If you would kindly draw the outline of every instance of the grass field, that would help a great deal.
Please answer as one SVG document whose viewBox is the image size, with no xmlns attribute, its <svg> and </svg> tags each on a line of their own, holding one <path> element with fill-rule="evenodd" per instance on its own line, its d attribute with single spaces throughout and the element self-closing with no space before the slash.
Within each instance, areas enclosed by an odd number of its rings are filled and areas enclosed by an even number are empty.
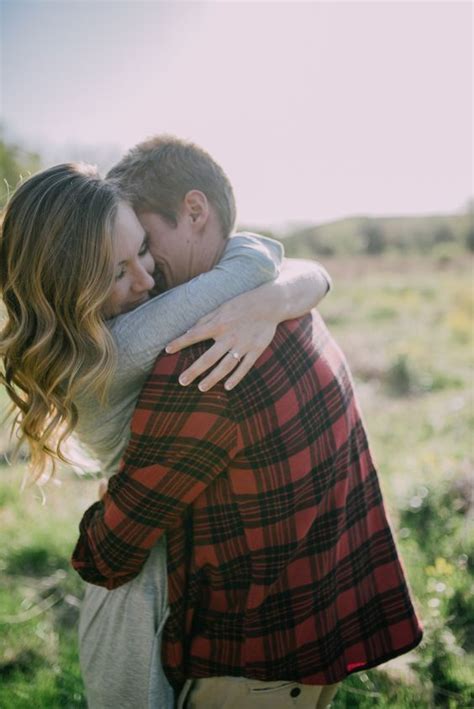
<svg viewBox="0 0 474 709">
<path fill-rule="evenodd" d="M 344 707 L 473 707 L 474 650 L 473 419 L 473 307 L 472 256 L 458 259 L 383 257 L 325 261 L 335 281 L 334 291 L 320 309 L 346 354 L 352 369 L 389 514 L 416 605 L 426 629 L 421 647 L 377 669 L 350 676 L 332 704 L 336 709 Z M 75 636 L 82 583 L 68 565 L 81 513 L 95 498 L 97 483 L 63 470 L 57 482 L 47 485 L 43 499 L 36 487 L 20 491 L 23 466 L 8 466 L 8 441 L 4 430 L 0 432 L 0 572 L 0 708 L 5 709 L 85 707 Z M 0 408 L 5 409 L 5 397 L 1 393 Z"/>
</svg>

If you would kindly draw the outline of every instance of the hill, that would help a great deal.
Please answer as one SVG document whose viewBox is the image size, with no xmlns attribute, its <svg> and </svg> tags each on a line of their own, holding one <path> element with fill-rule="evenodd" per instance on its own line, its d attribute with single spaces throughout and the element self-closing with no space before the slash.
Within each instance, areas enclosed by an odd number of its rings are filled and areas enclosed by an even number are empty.
<svg viewBox="0 0 474 709">
<path fill-rule="evenodd" d="M 418 216 L 376 217 L 356 216 L 277 234 L 265 231 L 269 235 L 284 241 L 286 256 L 308 258 L 317 258 L 322 256 L 368 254 L 379 254 L 385 252 L 412 252 L 421 254 L 434 252 L 453 254 L 465 249 L 474 250 L 474 237 L 473 210 L 462 214 Z"/>
</svg>

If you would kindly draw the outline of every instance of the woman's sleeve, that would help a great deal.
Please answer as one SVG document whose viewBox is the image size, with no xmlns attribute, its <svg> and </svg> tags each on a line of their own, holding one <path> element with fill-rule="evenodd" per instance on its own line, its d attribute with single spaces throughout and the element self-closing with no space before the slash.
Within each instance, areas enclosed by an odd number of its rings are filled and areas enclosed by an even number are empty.
<svg viewBox="0 0 474 709">
<path fill-rule="evenodd" d="M 230 237 L 222 258 L 213 269 L 151 300 L 134 310 L 114 319 L 111 324 L 111 330 L 117 345 L 118 357 L 117 381 L 131 383 L 135 376 L 142 382 L 143 375 L 148 373 L 160 351 L 173 339 L 184 333 L 200 318 L 228 300 L 273 279 L 278 276 L 283 257 L 283 246 L 275 240 L 249 233 L 242 233 Z"/>
</svg>

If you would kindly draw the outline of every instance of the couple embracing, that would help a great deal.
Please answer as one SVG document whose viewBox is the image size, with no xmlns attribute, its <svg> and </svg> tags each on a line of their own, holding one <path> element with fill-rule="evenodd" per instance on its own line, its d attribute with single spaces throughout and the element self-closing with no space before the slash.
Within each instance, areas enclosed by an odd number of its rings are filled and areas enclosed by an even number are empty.
<svg viewBox="0 0 474 709">
<path fill-rule="evenodd" d="M 168 136 L 158 136 L 136 146 L 102 180 L 91 166 L 67 164 L 48 169 L 23 182 L 7 205 L 0 243 L 0 288 L 7 315 L 0 339 L 4 386 L 16 406 L 20 440 L 30 445 L 32 468 L 40 474 L 50 462 L 65 456 L 69 435 L 76 439 L 109 481 L 99 500 L 84 513 L 71 563 L 87 583 L 79 625 L 81 667 L 90 709 L 198 707 L 202 709 L 238 709 L 248 707 L 327 707 L 345 676 L 380 664 L 417 646 L 422 634 L 391 531 L 347 364 L 341 351 L 314 309 L 330 288 L 330 277 L 319 264 L 285 258 L 278 242 L 251 233 L 234 233 L 236 210 L 232 188 L 222 168 L 199 146 Z"/>
</svg>

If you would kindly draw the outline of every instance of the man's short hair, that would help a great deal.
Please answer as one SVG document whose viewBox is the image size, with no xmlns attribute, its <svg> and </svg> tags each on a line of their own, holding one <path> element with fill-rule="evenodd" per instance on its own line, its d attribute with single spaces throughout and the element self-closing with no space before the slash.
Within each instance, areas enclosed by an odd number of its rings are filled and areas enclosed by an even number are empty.
<svg viewBox="0 0 474 709">
<path fill-rule="evenodd" d="M 149 211 L 159 214 L 173 226 L 177 225 L 179 212 L 186 194 L 193 189 L 202 191 L 217 213 L 225 237 L 229 236 L 234 227 L 236 218 L 236 205 L 232 187 L 228 178 L 222 169 L 205 150 L 194 144 L 170 135 L 157 135 L 136 145 L 109 172 L 106 179 L 117 182 L 137 212 Z"/>
</svg>

